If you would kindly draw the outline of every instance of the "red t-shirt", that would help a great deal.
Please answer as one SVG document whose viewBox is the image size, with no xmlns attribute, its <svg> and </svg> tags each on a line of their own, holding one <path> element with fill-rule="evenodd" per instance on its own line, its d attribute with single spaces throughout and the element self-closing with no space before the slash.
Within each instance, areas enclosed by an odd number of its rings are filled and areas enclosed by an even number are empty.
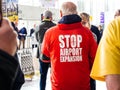
<svg viewBox="0 0 120 90">
<path fill-rule="evenodd" d="M 91 31 L 81 25 L 80 21 L 79 23 L 69 24 L 59 24 L 54 27 L 50 28 L 45 34 L 44 39 L 42 45 L 42 53 L 48 57 L 50 57 L 51 67 L 51 76 L 52 90 L 90 90 L 90 68 L 94 60 L 95 55 L 97 47 L 97 44 L 94 39 L 92 35 Z M 43 60 L 44 62 L 49 61 L 47 60 Z"/>
</svg>

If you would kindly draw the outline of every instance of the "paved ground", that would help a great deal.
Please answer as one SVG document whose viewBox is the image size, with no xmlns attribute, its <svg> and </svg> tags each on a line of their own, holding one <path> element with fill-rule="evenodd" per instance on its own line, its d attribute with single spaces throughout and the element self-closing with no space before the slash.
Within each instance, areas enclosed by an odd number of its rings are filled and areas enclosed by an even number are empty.
<svg viewBox="0 0 120 90">
<path fill-rule="evenodd" d="M 32 82 L 30 78 L 28 79 L 26 79 L 26 81 L 21 90 L 39 90 L 39 75 L 38 74 L 34 76 L 32 80 Z M 51 90 L 50 77 L 50 70 L 49 70 L 47 78 L 47 85 L 46 83 L 47 87 L 46 85 L 46 90 Z"/>
</svg>

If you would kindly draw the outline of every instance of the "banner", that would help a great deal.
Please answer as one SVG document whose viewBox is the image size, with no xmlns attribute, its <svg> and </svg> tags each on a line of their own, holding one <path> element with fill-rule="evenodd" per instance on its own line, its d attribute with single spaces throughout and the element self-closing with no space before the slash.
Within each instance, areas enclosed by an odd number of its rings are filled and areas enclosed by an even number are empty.
<svg viewBox="0 0 120 90">
<path fill-rule="evenodd" d="M 100 24 L 104 24 L 104 12 L 100 12 Z"/>
<path fill-rule="evenodd" d="M 18 0 L 3 0 L 2 4 L 3 16 L 5 17 L 7 17 L 11 20 L 9 21 L 14 21 L 12 22 L 17 21 L 18 21 Z"/>
<path fill-rule="evenodd" d="M 40 0 L 41 4 L 43 8 L 55 8 L 55 6 L 56 0 Z"/>
<path fill-rule="evenodd" d="M 2 0 L 2 9 L 3 17 L 7 17 L 7 1 L 6 0 Z"/>
</svg>

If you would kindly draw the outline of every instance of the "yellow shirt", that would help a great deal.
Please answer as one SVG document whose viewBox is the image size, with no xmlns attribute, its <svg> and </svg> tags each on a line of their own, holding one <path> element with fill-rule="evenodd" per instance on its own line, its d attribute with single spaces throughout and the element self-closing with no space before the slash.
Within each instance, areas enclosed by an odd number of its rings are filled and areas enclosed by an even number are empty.
<svg viewBox="0 0 120 90">
<path fill-rule="evenodd" d="M 111 22 L 105 30 L 104 29 L 103 35 L 99 44 L 96 55 L 94 63 L 92 69 L 90 76 L 94 79 L 104 81 L 105 79 L 104 75 L 105 76 L 109 74 L 120 74 L 120 17 L 117 18 Z"/>
</svg>

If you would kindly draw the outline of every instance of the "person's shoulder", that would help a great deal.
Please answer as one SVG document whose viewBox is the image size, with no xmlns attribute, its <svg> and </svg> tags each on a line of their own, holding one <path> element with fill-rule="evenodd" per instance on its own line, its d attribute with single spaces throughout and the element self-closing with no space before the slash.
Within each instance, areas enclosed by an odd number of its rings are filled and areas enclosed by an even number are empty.
<svg viewBox="0 0 120 90">
<path fill-rule="evenodd" d="M 113 31 L 117 33 L 120 33 L 120 17 L 118 17 L 116 18 L 109 23 L 106 29 L 109 30 Z"/>
<path fill-rule="evenodd" d="M 56 24 L 48 29 L 51 29 L 49 30 L 58 29 L 58 25 Z"/>
<path fill-rule="evenodd" d="M 36 30 L 33 28 L 31 28 L 30 31 L 33 32 Z"/>
<path fill-rule="evenodd" d="M 54 24 L 53 22 L 52 26 L 56 26 L 55 22 Z"/>
<path fill-rule="evenodd" d="M 120 20 L 120 16 L 118 17 L 117 17 L 109 23 L 112 24 L 116 24 L 117 25 L 118 24 L 119 26 Z"/>
<path fill-rule="evenodd" d="M 22 27 L 22 29 L 25 29 L 25 27 Z"/>
<path fill-rule="evenodd" d="M 23 30 L 27 28 L 23 27 L 19 30 Z"/>
<path fill-rule="evenodd" d="M 52 21 L 49 21 L 49 22 L 51 26 L 55 26 L 57 24 Z"/>
<path fill-rule="evenodd" d="M 91 25 L 91 28 L 97 30 L 98 30 L 98 27 L 94 25 Z"/>
<path fill-rule="evenodd" d="M 50 33 L 54 32 L 52 33 L 57 32 L 55 31 L 59 29 L 57 25 L 55 25 L 51 27 L 46 31 L 48 32 L 52 32 Z"/>
<path fill-rule="evenodd" d="M 40 28 L 45 26 L 47 24 L 45 22 L 41 22 L 38 26 Z"/>
<path fill-rule="evenodd" d="M 100 33 L 98 27 L 94 25 L 91 25 L 91 31 L 95 33 Z"/>
<path fill-rule="evenodd" d="M 55 27 L 56 24 L 56 22 L 55 24 L 52 20 L 52 23 Z"/>
</svg>

